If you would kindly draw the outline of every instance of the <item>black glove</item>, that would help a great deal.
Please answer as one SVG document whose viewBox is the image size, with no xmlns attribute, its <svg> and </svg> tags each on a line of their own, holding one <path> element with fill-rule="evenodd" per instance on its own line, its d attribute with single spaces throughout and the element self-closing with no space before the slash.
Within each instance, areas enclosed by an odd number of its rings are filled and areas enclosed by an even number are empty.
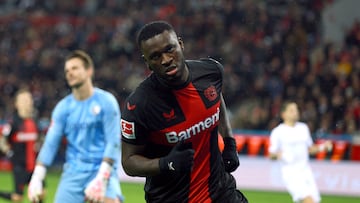
<svg viewBox="0 0 360 203">
<path fill-rule="evenodd" d="M 159 163 L 160 171 L 163 172 L 167 171 L 182 172 L 190 172 L 192 168 L 194 161 L 194 151 L 192 148 L 192 144 L 190 143 L 184 143 L 184 141 L 179 141 L 181 142 L 177 143 L 167 156 L 160 158 Z"/>
<path fill-rule="evenodd" d="M 224 143 L 224 149 L 222 153 L 222 156 L 226 172 L 231 172 L 235 171 L 240 164 L 239 161 L 238 155 L 236 149 L 236 143 L 234 138 L 230 137 L 225 137 L 224 139 L 223 137 Z"/>
</svg>

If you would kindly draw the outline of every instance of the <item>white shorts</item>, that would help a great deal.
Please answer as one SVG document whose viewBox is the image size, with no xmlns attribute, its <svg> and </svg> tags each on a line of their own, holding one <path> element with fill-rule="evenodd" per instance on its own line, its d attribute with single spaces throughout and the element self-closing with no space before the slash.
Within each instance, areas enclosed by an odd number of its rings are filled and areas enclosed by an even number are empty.
<svg viewBox="0 0 360 203">
<path fill-rule="evenodd" d="M 298 202 L 308 196 L 311 196 L 316 203 L 320 202 L 321 198 L 320 199 L 320 194 L 318 189 L 310 167 L 306 167 L 301 169 L 293 168 L 290 171 L 288 167 L 284 170 L 282 170 L 282 175 L 285 186 L 292 197 L 292 198 L 294 202 Z"/>
</svg>

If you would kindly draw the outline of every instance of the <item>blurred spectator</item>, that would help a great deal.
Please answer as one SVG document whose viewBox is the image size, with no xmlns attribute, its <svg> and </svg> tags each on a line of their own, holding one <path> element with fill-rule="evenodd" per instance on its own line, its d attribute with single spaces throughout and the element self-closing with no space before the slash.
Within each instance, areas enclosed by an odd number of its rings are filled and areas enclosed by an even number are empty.
<svg viewBox="0 0 360 203">
<path fill-rule="evenodd" d="M 40 118 L 46 121 L 57 100 L 67 94 L 69 90 L 63 80 L 62 58 L 70 51 L 76 49 L 84 49 L 94 56 L 94 63 L 98 69 L 94 80 L 97 86 L 111 91 L 118 99 L 120 103 L 148 73 L 135 44 L 136 30 L 146 22 L 160 18 L 171 22 L 181 35 L 185 36 L 186 55 L 193 58 L 204 57 L 213 57 L 221 61 L 225 68 L 224 97 L 233 115 L 233 127 L 244 129 L 262 129 L 269 130 L 279 121 L 275 115 L 282 101 L 294 98 L 304 112 L 301 119 L 308 123 L 313 133 L 322 132 L 351 133 L 360 126 L 359 94 L 360 86 L 359 78 L 360 74 L 360 26 L 358 20 L 345 34 L 343 47 L 337 47 L 330 42 L 324 45 L 320 43 L 321 35 L 320 24 L 321 10 L 330 1 L 322 0 L 282 1 L 266 0 L 253 1 L 249 0 L 166 1 L 162 0 L 150 1 L 136 1 L 114 0 L 99 1 L 91 0 L 68 1 L 56 0 L 2 0 L 0 10 L 0 105 L 0 119 L 11 115 L 13 109 L 6 109 L 14 92 L 22 86 L 28 86 L 34 95 L 35 103 Z"/>
</svg>

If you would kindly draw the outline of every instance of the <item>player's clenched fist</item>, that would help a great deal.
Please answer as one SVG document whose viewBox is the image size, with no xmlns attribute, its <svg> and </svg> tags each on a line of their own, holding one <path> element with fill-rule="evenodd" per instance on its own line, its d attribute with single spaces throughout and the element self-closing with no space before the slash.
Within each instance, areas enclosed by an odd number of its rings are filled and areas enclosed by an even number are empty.
<svg viewBox="0 0 360 203">
<path fill-rule="evenodd" d="M 109 178 L 111 173 L 112 167 L 108 162 L 103 161 L 101 164 L 100 168 L 96 176 L 88 185 L 85 190 L 85 198 L 90 202 L 102 202 L 104 201 L 108 183 Z"/>
<path fill-rule="evenodd" d="M 192 144 L 190 143 L 186 143 L 182 140 L 174 146 L 174 147 L 167 156 L 160 158 L 159 163 L 160 171 L 164 172 L 165 171 L 183 172 L 187 172 L 191 171 L 194 161 L 194 151 L 192 148 Z"/>
<path fill-rule="evenodd" d="M 232 172 L 236 170 L 240 163 L 239 162 L 238 153 L 237 155 L 236 147 L 236 143 L 234 138 L 230 137 L 225 137 L 224 139 L 223 137 L 224 143 L 224 149 L 222 153 L 222 156 L 225 168 L 225 171 L 230 172 Z"/>
<path fill-rule="evenodd" d="M 43 182 L 46 174 L 46 170 L 45 166 L 40 165 L 36 165 L 30 181 L 28 187 L 28 197 L 30 201 L 34 203 L 38 202 L 42 199 L 43 195 Z"/>
</svg>

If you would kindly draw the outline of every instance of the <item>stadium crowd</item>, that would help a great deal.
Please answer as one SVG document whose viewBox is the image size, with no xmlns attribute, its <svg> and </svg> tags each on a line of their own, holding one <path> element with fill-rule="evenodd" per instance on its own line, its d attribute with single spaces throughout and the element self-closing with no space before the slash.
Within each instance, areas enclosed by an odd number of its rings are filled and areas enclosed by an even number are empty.
<svg viewBox="0 0 360 203">
<path fill-rule="evenodd" d="M 88 0 L 65 1 L 59 0 L 2 0 L 0 10 L 0 118 L 4 119 L 13 112 L 12 97 L 16 90 L 25 86 L 30 87 L 38 112 L 37 117 L 41 120 L 49 119 L 51 111 L 57 101 L 69 92 L 63 77 L 63 58 L 70 50 L 85 49 L 93 58 L 96 66 L 95 84 L 114 93 L 121 104 L 125 98 L 149 73 L 137 49 L 135 42 L 136 30 L 150 20 L 161 19 L 171 22 L 185 42 L 185 56 L 189 58 L 212 57 L 224 64 L 225 72 L 224 96 L 230 110 L 234 129 L 271 130 L 279 121 L 278 108 L 285 99 L 294 99 L 299 105 L 303 121 L 307 122 L 313 134 L 319 136 L 325 133 L 340 134 L 355 134 L 360 126 L 360 50 L 360 23 L 355 22 L 353 27 L 345 33 L 344 43 L 340 47 L 330 42 L 323 41 L 321 30 L 321 11 L 331 0 L 276 1 L 272 0 L 200 0 L 168 1 L 108 0 L 104 1 Z"/>
</svg>

